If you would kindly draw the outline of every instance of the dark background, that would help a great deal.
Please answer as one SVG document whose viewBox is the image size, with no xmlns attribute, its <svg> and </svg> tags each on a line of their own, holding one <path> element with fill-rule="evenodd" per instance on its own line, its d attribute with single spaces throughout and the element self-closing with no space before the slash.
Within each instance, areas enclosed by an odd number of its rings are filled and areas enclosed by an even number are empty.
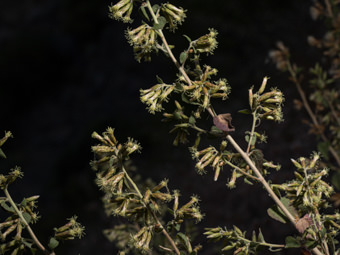
<svg viewBox="0 0 340 255">
<path fill-rule="evenodd" d="M 137 63 L 124 36 L 125 25 L 107 17 L 109 1 L 80 0 L 21 0 L 23 1 L 0 1 L 0 132 L 11 130 L 15 136 L 3 147 L 9 159 L 2 160 L 0 169 L 3 174 L 16 165 L 22 166 L 25 177 L 9 188 L 17 202 L 30 195 L 40 194 L 39 209 L 42 218 L 34 227 L 41 241 L 45 244 L 54 227 L 65 223 L 65 219 L 75 214 L 86 228 L 86 236 L 80 241 L 68 242 L 57 249 L 57 254 L 115 254 L 114 246 L 103 237 L 102 230 L 111 226 L 114 220 L 105 218 L 100 200 L 101 195 L 94 183 L 95 175 L 88 165 L 93 156 L 89 147 L 94 143 L 90 136 L 94 129 L 100 133 L 108 126 L 115 127 L 118 140 L 123 141 L 130 135 L 142 143 L 143 150 L 141 155 L 134 158 L 141 175 L 146 178 L 151 176 L 156 183 L 166 177 L 170 179 L 169 188 L 181 190 L 183 203 L 194 193 L 202 199 L 201 208 L 206 217 L 199 225 L 200 229 L 219 225 L 230 227 L 234 224 L 249 232 L 260 227 L 268 241 L 284 243 L 283 236 L 295 234 L 292 227 L 275 222 L 266 216 L 266 209 L 273 203 L 260 185 L 249 186 L 239 182 L 236 189 L 230 190 L 225 186 L 229 173 L 225 170 L 217 183 L 212 181 L 212 173 L 202 176 L 196 175 L 190 154 L 185 146 L 172 147 L 173 136 L 168 134 L 170 126 L 160 122 L 160 116 L 149 115 L 139 100 L 139 89 L 155 85 L 157 74 L 169 83 L 175 78 L 176 71 L 170 60 L 161 55 L 152 57 L 152 63 Z M 282 171 L 272 174 L 273 181 L 281 183 L 292 176 L 292 167 L 289 159 L 301 156 L 308 156 L 315 148 L 314 137 L 307 134 L 307 127 L 300 122 L 305 118 L 304 112 L 297 112 L 293 107 L 293 101 L 298 95 L 286 76 L 279 73 L 268 59 L 268 51 L 275 47 L 275 41 L 282 40 L 290 47 L 294 60 L 302 65 L 311 66 L 313 52 L 306 43 L 306 36 L 319 32 L 320 24 L 312 21 L 309 16 L 310 0 L 262 1 L 244 0 L 219 1 L 188 0 L 173 2 L 188 9 L 186 22 L 175 35 L 169 35 L 169 43 L 176 42 L 178 54 L 186 45 L 186 41 L 180 34 L 186 34 L 194 39 L 206 33 L 209 27 L 215 27 L 219 32 L 219 46 L 214 55 L 204 59 L 210 65 L 219 69 L 219 76 L 227 78 L 232 87 L 231 98 L 223 103 L 216 102 L 217 112 L 231 112 L 236 129 L 234 138 L 244 145 L 244 133 L 251 125 L 251 119 L 236 112 L 247 107 L 247 90 L 251 85 L 260 86 L 263 76 L 271 76 L 269 85 L 279 87 L 285 94 L 284 123 L 264 123 L 262 128 L 269 137 L 268 144 L 262 147 L 266 158 L 283 164 Z M 204 254 L 218 254 L 204 238 L 199 237 L 195 243 L 200 242 L 204 247 Z"/>
</svg>

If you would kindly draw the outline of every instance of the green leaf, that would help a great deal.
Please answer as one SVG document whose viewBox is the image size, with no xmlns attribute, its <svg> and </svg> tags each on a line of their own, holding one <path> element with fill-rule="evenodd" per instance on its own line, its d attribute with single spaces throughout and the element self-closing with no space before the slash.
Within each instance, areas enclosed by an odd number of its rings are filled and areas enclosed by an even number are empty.
<svg viewBox="0 0 340 255">
<path fill-rule="evenodd" d="M 293 216 L 298 216 L 298 214 L 295 208 L 290 204 L 290 200 L 287 198 L 285 197 L 283 197 L 280 199 L 283 204 L 287 209 Z"/>
<path fill-rule="evenodd" d="M 287 218 L 284 214 L 280 208 L 275 205 L 274 206 L 268 209 L 267 212 L 270 217 L 280 222 L 285 224 L 285 222 L 286 224 L 288 219 Z"/>
<path fill-rule="evenodd" d="M 299 241 L 295 238 L 291 236 L 287 236 L 285 240 L 286 243 L 285 248 L 297 248 L 301 247 L 301 245 Z"/>
<path fill-rule="evenodd" d="M 139 10 L 140 10 L 140 12 L 144 18 L 146 18 L 149 22 L 150 20 L 150 19 L 146 11 L 145 6 L 141 6 Z"/>
<path fill-rule="evenodd" d="M 22 214 L 24 218 L 28 224 L 31 222 L 32 218 L 30 214 L 26 212 L 22 213 Z"/>
<path fill-rule="evenodd" d="M 5 201 L 2 201 L 0 204 L 3 209 L 9 212 L 10 212 L 14 213 L 15 211 L 13 207 L 8 205 Z"/>
<path fill-rule="evenodd" d="M 315 248 L 317 245 L 318 244 L 317 241 L 313 240 L 307 240 L 305 244 L 306 248 L 311 249 Z"/>
<path fill-rule="evenodd" d="M 6 158 L 6 156 L 2 149 L 0 147 L 0 157 L 2 158 Z"/>
<path fill-rule="evenodd" d="M 156 4 L 152 6 L 152 10 L 156 13 L 159 9 L 161 7 L 157 4 Z"/>
<path fill-rule="evenodd" d="M 189 253 L 192 252 L 192 247 L 188 237 L 184 234 L 180 232 L 180 233 L 177 234 L 177 236 L 182 244 L 184 245 L 186 249 Z"/>
<path fill-rule="evenodd" d="M 261 231 L 261 229 L 259 229 L 258 238 L 257 240 L 260 242 L 265 242 L 265 240 Z"/>
<path fill-rule="evenodd" d="M 162 30 L 166 24 L 167 22 L 166 18 L 162 16 L 161 16 L 157 18 L 158 23 L 156 24 L 154 24 L 153 28 L 156 30 Z"/>
<path fill-rule="evenodd" d="M 162 79 L 157 75 L 156 74 L 156 79 L 158 83 L 163 84 L 164 83 Z"/>
<path fill-rule="evenodd" d="M 190 44 L 192 42 L 191 38 L 186 35 L 183 35 L 188 41 Z"/>
<path fill-rule="evenodd" d="M 59 245 L 59 241 L 57 240 L 53 237 L 51 239 L 50 237 L 49 244 L 48 245 L 51 250 L 53 250 Z"/>
<path fill-rule="evenodd" d="M 242 109 L 244 110 L 240 110 L 237 112 L 244 114 L 251 114 L 252 112 L 248 109 Z"/>
<path fill-rule="evenodd" d="M 329 147 L 329 142 L 321 142 L 317 144 L 317 149 L 322 155 L 326 160 L 329 160 L 329 153 L 328 155 Z"/>
<path fill-rule="evenodd" d="M 180 55 L 180 63 L 183 64 L 186 60 L 188 56 L 187 52 L 185 51 L 183 51 Z"/>
</svg>

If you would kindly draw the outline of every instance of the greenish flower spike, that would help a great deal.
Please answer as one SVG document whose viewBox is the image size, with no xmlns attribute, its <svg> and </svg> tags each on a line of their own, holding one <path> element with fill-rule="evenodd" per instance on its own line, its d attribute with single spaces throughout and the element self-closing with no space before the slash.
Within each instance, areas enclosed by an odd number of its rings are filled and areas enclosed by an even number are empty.
<svg viewBox="0 0 340 255">
<path fill-rule="evenodd" d="M 117 3 L 117 4 L 109 6 L 109 16 L 110 18 L 123 21 L 125 23 L 130 23 L 133 21 L 130 17 L 131 14 L 133 9 L 133 0 L 122 0 Z"/>
</svg>

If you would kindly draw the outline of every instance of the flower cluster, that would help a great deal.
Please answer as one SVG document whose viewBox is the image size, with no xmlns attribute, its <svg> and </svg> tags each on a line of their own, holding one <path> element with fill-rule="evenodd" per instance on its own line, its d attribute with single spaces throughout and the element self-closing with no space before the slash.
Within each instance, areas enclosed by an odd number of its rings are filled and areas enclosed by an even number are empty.
<svg viewBox="0 0 340 255">
<path fill-rule="evenodd" d="M 70 218 L 66 224 L 61 227 L 57 228 L 54 228 L 55 233 L 54 238 L 57 240 L 72 240 L 76 238 L 81 238 L 84 234 L 84 228 L 81 224 L 77 222 L 77 216 L 74 216 Z"/>
<path fill-rule="evenodd" d="M 211 76 L 216 74 L 217 70 L 208 66 L 204 66 L 204 70 L 195 70 L 189 74 L 193 76 L 195 80 L 193 81 L 191 85 L 186 85 L 181 82 L 187 82 L 181 75 L 179 78 L 179 83 L 182 87 L 184 96 L 188 98 L 189 103 L 202 105 L 201 106 L 205 109 L 209 107 L 211 98 L 220 98 L 224 101 L 230 93 L 231 89 L 226 79 L 220 79 L 216 81 L 210 81 Z"/>
<path fill-rule="evenodd" d="M 141 102 L 146 104 L 150 113 L 154 114 L 159 111 L 163 110 L 162 103 L 168 101 L 168 96 L 171 94 L 175 87 L 174 85 L 162 84 L 158 84 L 146 90 L 141 89 L 140 91 L 141 97 L 140 95 Z"/>
<path fill-rule="evenodd" d="M 181 25 L 186 17 L 185 10 L 181 7 L 177 7 L 169 3 L 166 3 L 161 5 L 161 12 L 162 14 L 166 19 L 168 23 L 170 31 L 174 31 L 178 26 L 179 25 Z"/>
<path fill-rule="evenodd" d="M 198 199 L 194 196 L 190 202 L 179 208 L 179 192 L 175 191 L 171 193 L 168 187 L 168 180 L 163 180 L 158 185 L 152 184 L 143 187 L 143 192 L 130 176 L 129 169 L 127 164 L 130 154 L 140 150 L 141 146 L 130 137 L 125 144 L 120 144 L 114 136 L 114 129 L 110 128 L 101 135 L 95 132 L 91 135 L 101 143 L 92 147 L 96 159 L 90 163 L 97 174 L 96 183 L 104 193 L 103 201 L 105 210 L 108 215 L 122 216 L 135 223 L 118 229 L 106 230 L 106 234 L 110 240 L 122 242 L 115 231 L 125 234 L 129 231 L 130 241 L 134 248 L 140 251 L 145 252 L 149 251 L 149 247 L 151 240 L 156 233 L 165 231 L 158 218 L 167 212 L 166 207 L 171 213 L 174 219 L 168 223 L 167 226 L 177 231 L 181 223 L 186 219 L 192 219 L 198 221 L 203 217 L 198 208 Z M 173 210 L 171 210 L 165 205 L 174 200 Z M 131 235 L 131 231 L 136 233 Z M 124 251 L 129 250 L 124 247 Z"/>
<path fill-rule="evenodd" d="M 284 97 L 282 92 L 275 88 L 272 88 L 270 92 L 264 93 L 268 78 L 265 77 L 260 88 L 258 92 L 254 94 L 252 87 L 249 91 L 249 102 L 252 112 L 255 113 L 258 118 L 263 119 L 273 120 L 279 122 L 283 121 L 282 109 L 282 105 L 284 101 Z"/>
<path fill-rule="evenodd" d="M 5 189 L 7 188 L 9 184 L 13 183 L 17 178 L 22 178 L 24 174 L 23 173 L 21 170 L 21 168 L 17 166 L 18 167 L 13 168 L 7 175 L 1 174 L 0 175 L 0 189 Z"/>
<path fill-rule="evenodd" d="M 152 51 L 158 51 L 157 44 L 157 34 L 155 29 L 146 24 L 144 24 L 134 29 L 127 29 L 126 33 L 126 37 L 128 41 L 133 48 L 135 55 L 136 60 L 139 62 L 144 58 L 145 61 L 151 61 L 151 55 L 150 55 Z"/>
<path fill-rule="evenodd" d="M 110 18 L 123 21 L 125 23 L 131 23 L 132 21 L 132 20 L 130 16 L 132 12 L 133 8 L 133 4 L 134 0 L 122 0 L 117 3 L 117 4 L 109 6 L 109 12 L 110 12 L 109 16 Z"/>
<path fill-rule="evenodd" d="M 213 51 L 217 48 L 218 44 L 216 38 L 218 34 L 218 32 L 214 29 L 210 28 L 208 34 L 202 36 L 196 40 L 192 42 L 192 45 L 195 51 L 202 53 L 213 54 Z"/>
</svg>

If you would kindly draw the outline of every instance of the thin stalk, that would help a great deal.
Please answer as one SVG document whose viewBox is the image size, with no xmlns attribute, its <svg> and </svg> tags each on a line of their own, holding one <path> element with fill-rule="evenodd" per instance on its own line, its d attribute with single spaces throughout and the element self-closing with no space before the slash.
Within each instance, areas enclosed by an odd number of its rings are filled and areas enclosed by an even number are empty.
<svg viewBox="0 0 340 255">
<path fill-rule="evenodd" d="M 249 153 L 251 145 L 252 140 L 254 135 L 256 123 L 257 118 L 256 117 L 256 111 L 252 113 L 253 119 L 252 127 L 249 140 L 248 143 L 248 145 L 246 153 L 249 155 Z"/>
<path fill-rule="evenodd" d="M 157 216 L 154 212 L 150 207 L 149 205 L 145 204 L 144 204 L 148 210 L 152 215 L 157 224 L 160 226 L 164 235 L 168 240 L 170 244 L 173 248 L 175 251 L 177 255 L 180 255 L 180 252 L 177 247 L 174 241 L 171 237 L 167 232 L 159 220 Z M 143 195 L 141 193 L 138 187 L 132 179 L 127 172 L 124 167 L 122 167 L 123 173 L 124 171 L 125 176 L 133 187 L 134 189 L 137 193 L 140 198 L 143 199 Z"/>
<path fill-rule="evenodd" d="M 255 180 L 260 181 L 260 179 L 247 173 L 240 168 L 236 166 L 230 162 L 226 160 L 225 163 L 232 167 L 233 168 L 237 170 L 248 177 Z"/>
<path fill-rule="evenodd" d="M 298 80 L 296 76 L 296 74 L 292 67 L 290 62 L 288 61 L 287 67 L 289 72 L 290 73 L 297 88 L 299 94 L 302 100 L 304 107 L 306 110 L 314 125 L 318 130 L 320 134 L 321 139 L 325 142 L 329 144 L 330 144 L 329 141 L 322 130 L 320 129 L 320 125 L 315 115 L 311 109 L 311 108 L 304 92 L 299 81 Z M 340 167 L 340 159 L 338 154 L 331 144 L 328 148 L 328 149 L 336 161 L 338 166 Z"/>
<path fill-rule="evenodd" d="M 34 242 L 40 250 L 44 252 L 44 254 L 49 255 L 55 255 L 55 253 L 54 251 L 50 252 L 44 247 L 38 239 L 33 231 L 23 216 L 21 212 L 16 205 L 9 193 L 7 187 L 4 190 L 5 195 L 7 198 L 9 202 L 14 209 L 16 213 L 19 217 L 21 221 L 25 226 Z"/>
<path fill-rule="evenodd" d="M 278 244 L 265 243 L 261 242 L 255 242 L 258 244 L 262 246 L 264 246 L 276 248 L 284 248 L 285 246 L 286 245 Z M 239 236 L 236 238 L 244 241 L 248 243 L 250 243 L 250 240 L 246 239 L 242 237 Z"/>
</svg>

